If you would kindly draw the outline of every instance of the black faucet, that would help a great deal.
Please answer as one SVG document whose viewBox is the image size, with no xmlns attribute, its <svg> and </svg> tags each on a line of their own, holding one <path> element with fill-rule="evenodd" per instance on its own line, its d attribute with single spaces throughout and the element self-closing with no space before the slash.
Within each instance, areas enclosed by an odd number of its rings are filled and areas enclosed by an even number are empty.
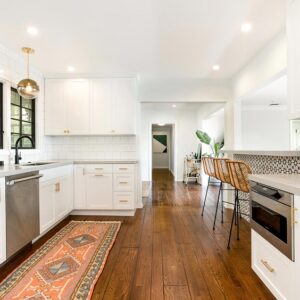
<svg viewBox="0 0 300 300">
<path fill-rule="evenodd" d="M 22 135 L 24 136 L 19 137 L 16 142 L 15 145 L 15 164 L 19 164 L 19 162 L 22 158 L 20 154 L 18 153 L 18 149 L 20 141 L 25 138 L 29 139 L 31 142 L 31 143 L 33 147 L 34 143 L 31 137 L 27 135 Z"/>
</svg>

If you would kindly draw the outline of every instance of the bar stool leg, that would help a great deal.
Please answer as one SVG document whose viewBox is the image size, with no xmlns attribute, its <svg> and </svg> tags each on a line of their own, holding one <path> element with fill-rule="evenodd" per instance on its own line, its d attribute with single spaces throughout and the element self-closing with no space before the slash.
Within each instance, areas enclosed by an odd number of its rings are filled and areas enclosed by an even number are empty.
<svg viewBox="0 0 300 300">
<path fill-rule="evenodd" d="M 224 211 L 224 193 L 223 195 L 224 192 L 222 188 L 221 195 L 221 200 L 222 198 L 221 202 L 222 206 L 221 211 L 221 222 L 223 225 L 224 221 L 224 217 L 223 219 Z"/>
<path fill-rule="evenodd" d="M 227 249 L 230 249 L 230 244 L 232 232 L 233 224 L 236 214 L 237 203 L 236 202 L 236 198 L 235 196 L 234 204 L 234 208 L 232 216 L 230 231 L 229 236 L 228 242 Z"/>
<path fill-rule="evenodd" d="M 201 216 L 203 216 L 205 206 L 208 192 L 209 187 L 210 183 L 210 181 L 211 177 L 209 175 L 207 186 L 205 197 L 202 210 Z"/>
<path fill-rule="evenodd" d="M 222 189 L 223 182 L 221 180 L 220 184 L 219 191 L 218 195 L 216 208 L 215 213 L 214 219 L 213 230 L 215 230 L 215 226 L 217 215 L 219 203 L 221 193 Z"/>
<path fill-rule="evenodd" d="M 240 205 L 238 196 L 238 192 L 237 195 L 236 204 L 237 202 L 236 206 L 237 204 L 237 212 L 236 216 L 237 222 L 237 240 L 238 240 L 240 239 L 239 234 L 239 224 L 240 226 L 239 222 L 240 223 L 239 217 L 240 213 Z"/>
</svg>

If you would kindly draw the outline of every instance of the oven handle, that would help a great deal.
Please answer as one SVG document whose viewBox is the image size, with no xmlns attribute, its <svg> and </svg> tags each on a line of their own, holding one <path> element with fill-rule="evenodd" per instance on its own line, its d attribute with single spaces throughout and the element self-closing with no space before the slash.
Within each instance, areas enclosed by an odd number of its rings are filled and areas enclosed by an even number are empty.
<svg viewBox="0 0 300 300">
<path fill-rule="evenodd" d="M 31 176 L 18 179 L 12 180 L 7 182 L 7 185 L 11 186 L 17 183 L 23 182 L 26 181 L 36 179 L 38 179 L 44 176 L 42 174 L 38 174 L 40 175 Z"/>
</svg>

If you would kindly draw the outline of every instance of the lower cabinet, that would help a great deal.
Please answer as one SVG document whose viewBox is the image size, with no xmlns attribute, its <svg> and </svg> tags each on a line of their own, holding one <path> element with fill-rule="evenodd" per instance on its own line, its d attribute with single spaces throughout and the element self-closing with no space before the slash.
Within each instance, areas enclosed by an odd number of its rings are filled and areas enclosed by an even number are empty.
<svg viewBox="0 0 300 300">
<path fill-rule="evenodd" d="M 0 178 L 0 264 L 3 263 L 6 259 L 6 215 L 5 196 L 5 180 L 4 178 Z"/>
<path fill-rule="evenodd" d="M 40 180 L 40 233 L 44 232 L 57 222 L 62 219 L 72 211 L 73 207 L 73 166 L 66 166 L 58 168 L 43 170 L 39 173 L 44 175 Z"/>
<path fill-rule="evenodd" d="M 74 208 L 78 210 L 133 210 L 135 207 L 135 169 L 134 165 L 118 164 L 89 164 L 85 165 L 74 165 Z"/>
</svg>

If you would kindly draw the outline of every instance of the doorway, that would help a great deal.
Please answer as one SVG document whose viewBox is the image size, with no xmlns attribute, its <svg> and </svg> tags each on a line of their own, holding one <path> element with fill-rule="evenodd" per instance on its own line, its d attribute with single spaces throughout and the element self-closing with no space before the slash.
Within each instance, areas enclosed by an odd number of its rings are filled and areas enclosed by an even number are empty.
<svg viewBox="0 0 300 300">
<path fill-rule="evenodd" d="M 152 174 L 158 174 L 163 173 L 167 176 L 175 179 L 175 142 L 174 144 L 175 136 L 175 124 L 152 124 L 151 129 L 152 163 Z"/>
</svg>

